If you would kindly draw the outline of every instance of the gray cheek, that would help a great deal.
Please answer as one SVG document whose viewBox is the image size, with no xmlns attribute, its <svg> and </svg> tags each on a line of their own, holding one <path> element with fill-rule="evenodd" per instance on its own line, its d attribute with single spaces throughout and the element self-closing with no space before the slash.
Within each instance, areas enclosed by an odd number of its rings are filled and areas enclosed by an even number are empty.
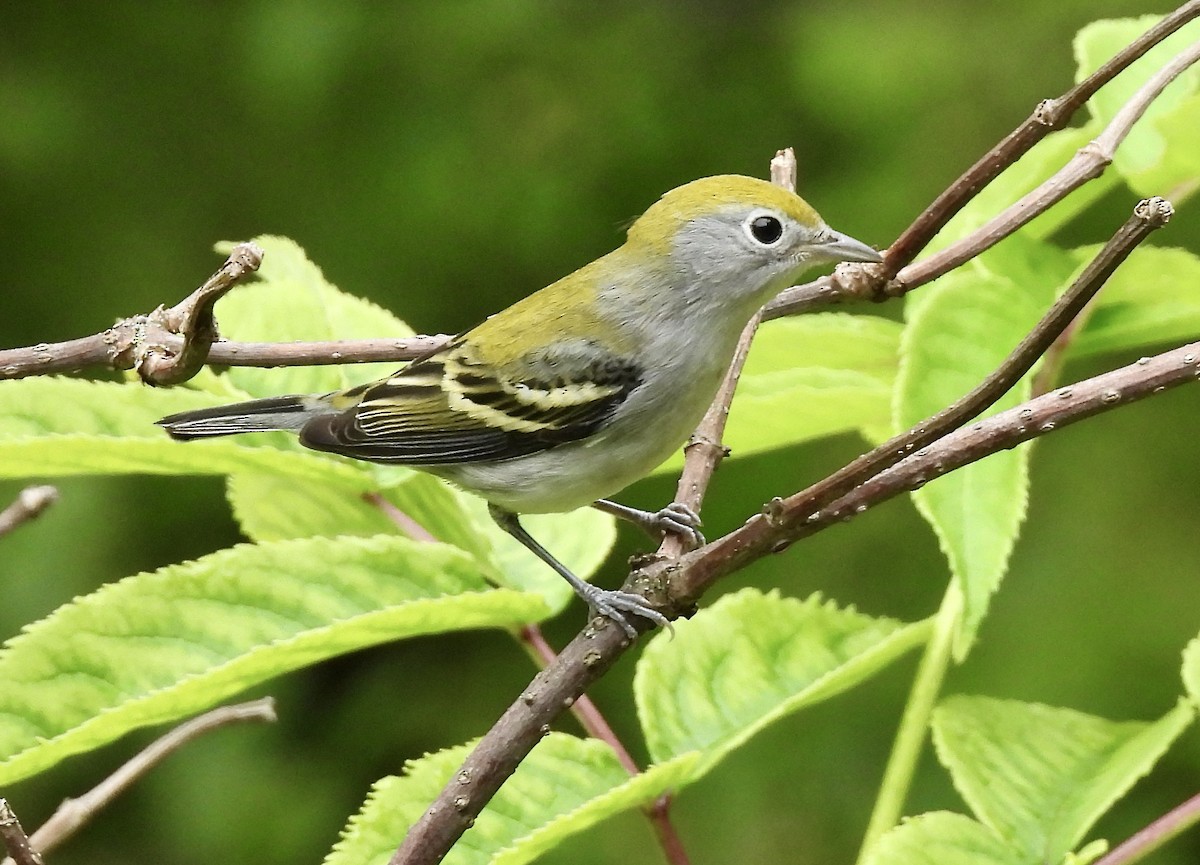
<svg viewBox="0 0 1200 865">
<path fill-rule="evenodd" d="M 676 265 L 699 278 L 716 275 L 744 267 L 746 252 L 740 243 L 731 243 L 729 227 L 722 225 L 715 226 L 707 222 L 693 222 L 683 228 L 674 240 L 672 257 Z"/>
</svg>

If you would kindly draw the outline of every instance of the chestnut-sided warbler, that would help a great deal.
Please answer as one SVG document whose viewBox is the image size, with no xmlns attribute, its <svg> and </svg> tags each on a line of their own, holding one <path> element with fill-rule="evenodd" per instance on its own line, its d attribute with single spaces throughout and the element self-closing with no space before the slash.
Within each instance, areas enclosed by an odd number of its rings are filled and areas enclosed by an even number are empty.
<svg viewBox="0 0 1200 865">
<path fill-rule="evenodd" d="M 697 516 L 676 504 L 654 514 L 625 507 L 604 499 L 650 473 L 686 440 L 713 399 L 741 332 L 757 309 L 810 265 L 835 261 L 878 262 L 876 250 L 832 229 L 800 197 L 764 181 L 740 176 L 718 176 L 696 180 L 667 193 L 630 226 L 624 245 L 493 316 L 387 378 L 330 394 L 285 396 L 171 415 L 158 422 L 177 440 L 270 430 L 294 430 L 307 447 L 365 460 L 410 465 L 438 475 L 485 499 L 496 522 L 567 580 L 594 611 L 613 620 L 632 637 L 637 634 L 625 614 L 667 622 L 637 594 L 599 589 L 577 577 L 523 529 L 517 514 L 567 511 L 590 504 L 652 530 L 681 532 L 702 543 Z"/>
</svg>

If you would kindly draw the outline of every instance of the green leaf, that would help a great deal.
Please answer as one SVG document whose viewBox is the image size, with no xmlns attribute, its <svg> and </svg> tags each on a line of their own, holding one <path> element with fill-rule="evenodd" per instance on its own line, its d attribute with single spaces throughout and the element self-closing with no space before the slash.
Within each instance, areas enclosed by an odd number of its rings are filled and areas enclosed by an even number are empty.
<svg viewBox="0 0 1200 865">
<path fill-rule="evenodd" d="M 1139 194 L 1164 194 L 1178 186 L 1193 187 L 1200 176 L 1200 160 L 1196 158 L 1194 142 L 1200 130 L 1200 104 L 1192 98 L 1200 84 L 1200 71 L 1194 66 L 1185 71 L 1152 102 L 1114 154 L 1113 166 Z M 1093 120 L 1106 125 L 1142 85 L 1195 39 L 1194 30 L 1184 27 L 1152 48 L 1094 95 L 1087 104 Z M 1077 65 L 1076 80 L 1081 80 L 1160 20 L 1159 16 L 1151 15 L 1138 18 L 1095 21 L 1080 30 L 1074 44 Z"/>
<path fill-rule="evenodd" d="M 489 588 L 474 559 L 451 547 L 394 537 L 346 538 L 238 546 L 193 561 L 130 577 L 62 607 L 9 642 L 0 655 L 0 786 L 45 769 L 70 755 L 97 748 L 134 729 L 187 716 L 266 679 L 336 655 L 408 636 L 477 627 L 512 627 L 544 616 L 548 611 L 538 595 Z"/>
<path fill-rule="evenodd" d="M 253 540 L 262 542 L 311 537 L 363 536 L 403 533 L 381 509 L 369 503 L 360 489 L 323 480 L 301 480 L 282 474 L 243 473 L 228 476 L 227 496 L 234 515 L 244 533 Z M 395 501 L 395 490 L 389 490 L 387 498 L 420 524 L 421 519 Z"/>
<path fill-rule="evenodd" d="M 1033 862 L 1057 862 L 1079 842 L 1095 821 L 1147 771 L 1193 719 L 1195 709 L 1184 700 L 1155 723 L 1113 722 L 1066 709 L 981 697 L 950 697 L 933 713 L 934 744 L 939 758 L 950 772 L 955 786 L 979 819 Z"/>
<path fill-rule="evenodd" d="M 279 474 L 256 474 L 244 472 L 229 476 L 228 497 L 235 516 L 245 533 L 254 540 L 264 541 L 316 536 L 333 537 L 344 535 L 407 534 L 378 506 L 366 499 L 361 483 L 344 484 L 333 478 L 306 480 Z M 490 546 L 478 537 L 460 502 L 461 495 L 433 476 L 413 470 L 402 480 L 376 493 L 438 541 L 452 544 L 490 562 Z"/>
<path fill-rule="evenodd" d="M 97 382 L 61 377 L 32 377 L 18 380 L 0 381 L 0 439 L 7 440 L 52 435 L 85 435 L 116 438 L 137 438 L 168 442 L 167 434 L 154 423 L 168 413 L 220 404 L 217 400 L 207 395 L 180 389 L 158 389 L 131 383 Z"/>
<path fill-rule="evenodd" d="M 854 316 L 841 313 L 823 313 L 775 320 L 763 324 L 755 339 L 733 401 L 724 440 L 736 456 L 749 455 L 837 433 L 885 426 L 889 418 L 889 395 L 896 368 L 900 326 L 894 322 L 874 316 Z M 677 471 L 683 462 L 682 449 L 658 471 Z"/>
<path fill-rule="evenodd" d="M 476 496 L 458 492 L 431 475 L 412 470 L 378 493 L 440 541 L 456 545 L 475 556 L 487 574 L 504 586 L 542 595 L 550 609 L 556 613 L 566 607 L 574 595 L 567 583 L 499 527 L 487 514 L 485 503 Z M 257 540 L 279 540 L 296 537 L 389 534 L 403 533 L 379 508 L 363 499 L 363 486 L 322 477 L 309 481 L 285 475 L 241 473 L 230 477 L 228 492 L 233 512 L 248 535 Z M 587 507 L 569 514 L 529 515 L 521 518 L 526 528 L 576 574 L 587 579 L 605 562 L 617 535 L 613 518 Z"/>
<path fill-rule="evenodd" d="M 1194 706 L 1200 708 L 1200 636 L 1190 641 L 1183 653 L 1182 676 L 1186 691 Z"/>
<path fill-rule="evenodd" d="M 906 820 L 883 835 L 863 859 L 863 865 L 1035 865 L 1006 843 L 987 827 L 963 815 L 944 811 L 923 814 Z"/>
<path fill-rule="evenodd" d="M 906 625 L 894 620 L 872 618 L 814 597 L 802 602 L 748 589 L 724 597 L 689 620 L 676 622 L 675 638 L 660 634 L 651 640 L 638 664 L 634 684 L 638 711 L 651 754 L 657 762 L 692 751 L 705 752 L 696 774 L 707 771 L 734 748 L 777 719 L 835 695 L 866 679 L 927 638 L 928 623 Z"/>
<path fill-rule="evenodd" d="M 1132 350 L 1147 346 L 1193 340 L 1200 336 L 1200 294 L 1194 288 L 1200 284 L 1200 256 L 1183 249 L 1142 246 L 1135 250 L 1106 283 L 1094 303 L 1094 307 L 1083 328 L 1071 342 L 1070 353 L 1073 357 Z M 1089 262 L 1100 249 L 1099 245 L 1071 251 L 1080 267 Z"/>
<path fill-rule="evenodd" d="M 1161 149 L 1157 160 L 1143 170 L 1125 169 L 1124 174 L 1128 185 L 1142 196 L 1162 195 L 1177 206 L 1192 195 L 1200 184 L 1200 160 L 1194 145 L 1200 134 L 1200 95 L 1193 93 L 1172 110 L 1159 117 L 1153 117 L 1147 122 L 1160 139 Z"/>
<path fill-rule="evenodd" d="M 972 199 L 938 234 L 927 248 L 926 254 L 936 252 L 965 237 L 1030 192 L 1064 166 L 1102 130 L 1100 124 L 1094 121 L 1082 127 L 1065 129 L 1049 134 Z M 1044 240 L 1082 212 L 1120 183 L 1116 173 L 1106 173 L 1079 188 L 1020 229 L 1027 236 Z"/>
<path fill-rule="evenodd" d="M 300 245 L 285 237 L 261 236 L 254 239 L 266 253 L 256 281 L 238 287 L 223 298 L 218 307 L 221 335 L 228 339 L 243 341 L 267 341 L 326 340 L 368 338 L 404 338 L 412 335 L 411 329 L 386 311 L 368 301 L 343 293 L 327 281 L 318 266 L 309 261 Z M 399 367 L 400 363 L 378 363 L 347 366 L 318 366 L 275 369 L 231 368 L 226 375 L 236 386 L 255 397 L 302 393 L 322 393 L 384 377 Z M 233 243 L 218 244 L 217 250 L 226 253 Z"/>
<path fill-rule="evenodd" d="M 537 745 L 445 858 L 446 865 L 519 865 L 533 860 L 572 834 L 578 833 L 614 814 L 648 802 L 682 782 L 691 769 L 695 755 L 687 755 L 630 778 L 608 746 L 595 739 L 584 740 L 554 732 Z M 362 810 L 352 819 L 324 865 L 385 865 L 411 825 L 419 818 L 467 756 L 471 746 L 459 746 L 406 763 L 404 776 L 385 778 L 375 784 Z"/>
<path fill-rule="evenodd" d="M 1069 258 L 1048 246 L 1017 235 L 968 267 L 952 272 L 927 289 L 923 301 L 912 311 L 901 346 L 901 364 L 895 392 L 896 429 L 908 429 L 959 399 L 993 372 L 1046 310 L 1072 267 Z M 965 603 L 962 631 L 956 641 L 956 655 L 963 656 L 987 611 L 989 599 L 1000 583 L 1026 511 L 1028 491 L 1028 447 L 1001 452 L 935 480 L 912 495 L 917 508 L 934 529 L 955 579 L 962 582 Z M 1000 399 L 988 414 L 1014 406 L 1030 394 L 1027 378 Z"/>
<path fill-rule="evenodd" d="M 291 436 L 279 434 L 189 443 L 174 442 L 153 423 L 167 413 L 217 404 L 211 396 L 193 391 L 152 389 L 139 385 L 48 377 L 0 382 L 0 477 L 53 476 L 90 473 L 221 474 L 244 470 L 280 473 L 318 481 L 329 478 L 364 489 L 370 485 L 370 476 L 350 463 L 302 449 Z"/>
</svg>

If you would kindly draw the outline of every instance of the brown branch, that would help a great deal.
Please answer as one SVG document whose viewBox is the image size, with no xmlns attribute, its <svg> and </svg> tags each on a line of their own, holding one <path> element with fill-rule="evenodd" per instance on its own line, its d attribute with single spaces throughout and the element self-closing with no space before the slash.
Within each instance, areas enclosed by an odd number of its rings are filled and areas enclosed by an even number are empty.
<svg viewBox="0 0 1200 865">
<path fill-rule="evenodd" d="M 570 705 L 571 712 L 590 736 L 606 743 L 613 751 L 622 767 L 632 776 L 640 775 L 641 769 L 593 701 L 585 694 L 580 694 Z M 665 794 L 649 806 L 642 809 L 655 832 L 667 862 L 673 865 L 687 865 L 690 861 L 669 816 L 670 797 Z M 528 625 L 519 630 L 519 638 L 538 659 L 543 669 L 555 661 L 557 656 L 537 625 Z"/>
<path fill-rule="evenodd" d="M 698 514 L 712 476 L 719 464 L 729 452 L 722 440 L 735 390 L 761 319 L 761 312 L 748 322 L 739 338 L 728 370 L 706 414 L 684 448 L 685 459 L 675 494 L 675 501 L 685 505 Z M 777 152 L 770 165 L 771 182 L 794 193 L 796 185 L 797 165 L 794 150 L 789 147 Z M 668 533 L 664 538 L 655 556 L 664 559 L 675 559 L 685 551 L 686 541 L 682 534 Z"/>
<path fill-rule="evenodd" d="M 68 838 L 111 802 L 167 757 L 200 736 L 226 725 L 248 721 L 275 722 L 274 702 L 270 697 L 244 703 L 220 707 L 183 723 L 155 741 L 124 764 L 97 786 L 78 798 L 65 800 L 46 823 L 27 839 L 35 850 L 45 853 Z M 12 859 L 5 859 L 0 865 L 22 865 L 22 861 L 14 855 Z"/>
<path fill-rule="evenodd" d="M 274 343 L 218 341 L 213 344 L 209 354 L 209 363 L 218 366 L 259 367 L 298 366 L 406 361 L 425 355 L 445 345 L 453 337 L 443 334 L 417 335 L 408 338 L 347 340 Z"/>
<path fill-rule="evenodd" d="M 1097 412 L 1107 410 L 1163 388 L 1196 379 L 1198 343 L 1178 357 L 1172 354 L 1064 389 L 951 434 L 923 448 L 918 445 L 933 421 L 883 446 L 893 463 L 902 445 L 907 458 L 872 478 L 890 460 L 876 459 L 871 472 L 838 472 L 838 482 L 817 484 L 818 496 L 808 491 L 772 503 L 736 531 L 700 549 L 676 558 L 656 557 L 633 572 L 623 588 L 663 600 L 655 607 L 671 618 L 689 608 L 714 581 L 760 557 L 921 484 L 945 472 Z M 485 735 L 441 794 L 410 830 L 390 864 L 438 862 L 541 737 L 557 714 L 611 667 L 632 644 L 618 628 L 604 628 L 582 632 L 534 680 Z M 1033 361 L 1058 332 L 1044 322 L 1053 321 L 1060 331 L 1086 300 L 1136 244 L 1170 216 L 1170 206 L 1158 198 L 1139 204 L 1134 217 L 1121 228 L 1067 294 L 1003 367 L 1014 382 Z M 961 407 L 950 417 L 956 425 L 982 409 L 980 396 L 974 394 L 968 415 Z M 991 389 L 984 395 L 993 401 L 1004 392 Z M 635 627 L 650 628 L 650 623 L 637 620 Z M 856 485 L 844 486 L 853 475 Z M 950 426 L 939 423 L 942 434 Z"/>
<path fill-rule="evenodd" d="M 1027 120 L 984 155 L 929 205 L 885 252 L 883 265 L 845 265 L 829 276 L 785 290 L 764 308 L 764 321 L 801 313 L 828 305 L 856 299 L 883 300 L 899 291 L 910 290 L 957 266 L 947 258 L 938 263 L 938 270 L 926 267 L 917 271 L 901 272 L 947 223 L 980 191 L 1052 131 L 1065 127 L 1075 112 L 1106 83 L 1178 29 L 1200 15 L 1200 0 L 1191 0 L 1170 13 L 1087 78 L 1061 96 L 1041 102 Z M 1099 143 L 1100 148 L 1115 148 L 1121 137 Z M 1130 117 L 1110 122 L 1110 129 L 1119 129 Z M 903 289 L 889 283 L 898 275 L 904 283 Z M 1129 101 L 1137 102 L 1145 88 Z M 987 226 L 971 235 L 982 233 Z"/>
<path fill-rule="evenodd" d="M 215 302 L 242 279 L 260 267 L 263 251 L 253 243 L 244 243 L 236 246 L 222 265 L 207 281 L 181 302 L 170 308 L 160 307 L 152 313 L 130 317 L 97 334 L 64 342 L 0 351 L 0 379 L 74 371 L 85 366 L 102 365 L 121 370 L 134 368 L 148 385 L 176 384 L 194 375 L 204 364 L 209 348 L 217 336 L 212 310 Z"/>
<path fill-rule="evenodd" d="M 0 538 L 37 517 L 58 500 L 59 494 L 55 487 L 48 485 L 37 485 L 23 488 L 15 500 L 0 513 Z"/>
<path fill-rule="evenodd" d="M 1123 865 L 1140 861 L 1150 853 L 1158 849 L 1183 832 L 1200 822 L 1200 794 L 1192 797 L 1129 838 L 1104 856 L 1095 861 L 1094 865 Z"/>
<path fill-rule="evenodd" d="M 1200 59 L 1200 40 L 1183 51 L 1157 73 L 1125 104 L 1099 136 L 1080 149 L 1070 161 L 1044 182 L 966 237 L 952 244 L 923 260 L 900 270 L 888 292 L 892 295 L 901 294 L 926 283 L 979 254 L 1013 233 L 1082 185 L 1100 176 L 1111 162 L 1115 151 L 1141 116 L 1167 85 Z"/>
<path fill-rule="evenodd" d="M 21 826 L 15 813 L 6 799 L 0 798 L 0 836 L 10 857 L 3 861 L 17 865 L 43 865 L 41 857 L 33 847 Z"/>
<path fill-rule="evenodd" d="M 847 513 L 836 503 L 853 490 L 857 493 L 896 463 L 906 463 L 933 443 L 947 440 L 945 436 L 990 406 L 1026 373 L 1136 246 L 1168 220 L 1173 212 L 1168 202 L 1155 198 L 1140 202 L 1130 219 L 1115 233 L 1075 281 L 994 373 L 954 404 L 881 445 L 811 487 L 773 504 L 769 508 L 714 544 L 724 547 L 721 553 L 705 560 L 705 568 L 691 568 L 685 586 L 672 579 L 669 595 L 691 600 L 716 579 L 769 551 L 777 553 L 818 526 L 823 527 L 831 514 L 823 509 L 830 504 L 838 519 Z M 992 421 L 974 424 L 974 429 L 982 429 Z"/>
<path fill-rule="evenodd" d="M 612 748 L 620 764 L 631 776 L 639 774 L 642 770 L 590 698 L 586 694 L 571 703 L 570 710 L 588 735 L 604 742 Z M 543 669 L 555 661 L 557 654 L 547 641 L 541 630 L 536 624 L 523 626 L 518 633 L 519 640 L 527 646 Z"/>
<path fill-rule="evenodd" d="M 779 520 L 753 519 L 746 526 L 675 561 L 650 563 L 637 579 L 659 585 L 668 582 L 671 605 L 660 608 L 669 615 L 689 606 L 712 582 L 774 548 L 824 530 L 945 473 L 1031 439 L 1058 431 L 1073 423 L 1183 384 L 1200 381 L 1200 342 L 1195 342 L 1042 396 L 946 436 L 841 497 L 811 520 L 792 511 L 784 499 Z M 614 664 L 631 645 L 619 628 L 604 628 L 580 634 L 562 650 L 557 660 L 540 673 L 481 740 L 452 781 L 410 831 L 391 865 L 437 862 L 444 855 L 543 734 L 560 711 Z M 749 554 L 739 550 L 749 544 Z"/>
</svg>

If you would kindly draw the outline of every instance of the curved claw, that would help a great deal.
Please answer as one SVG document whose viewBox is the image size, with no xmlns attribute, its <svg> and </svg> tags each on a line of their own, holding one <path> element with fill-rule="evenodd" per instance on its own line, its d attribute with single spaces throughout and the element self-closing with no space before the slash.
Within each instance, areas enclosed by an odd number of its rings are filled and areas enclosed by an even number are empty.
<svg viewBox="0 0 1200 865">
<path fill-rule="evenodd" d="M 658 539 L 668 532 L 682 537 L 689 548 L 703 546 L 706 542 L 704 536 L 699 530 L 701 519 L 691 508 L 681 502 L 673 502 L 656 512 L 645 511 L 602 499 L 594 503 L 595 508 L 637 525 L 654 538 Z"/>
<path fill-rule="evenodd" d="M 674 633 L 673 624 L 663 614 L 651 607 L 645 598 L 634 593 L 601 589 L 590 585 L 584 597 L 593 613 L 611 620 L 620 627 L 631 640 L 636 639 L 639 633 L 628 620 L 627 615 L 634 615 L 648 619 Z"/>
<path fill-rule="evenodd" d="M 685 504 L 678 502 L 672 502 L 653 515 L 661 531 L 680 535 L 693 548 L 705 545 L 706 539 L 700 529 L 702 522 L 698 514 Z"/>
</svg>

